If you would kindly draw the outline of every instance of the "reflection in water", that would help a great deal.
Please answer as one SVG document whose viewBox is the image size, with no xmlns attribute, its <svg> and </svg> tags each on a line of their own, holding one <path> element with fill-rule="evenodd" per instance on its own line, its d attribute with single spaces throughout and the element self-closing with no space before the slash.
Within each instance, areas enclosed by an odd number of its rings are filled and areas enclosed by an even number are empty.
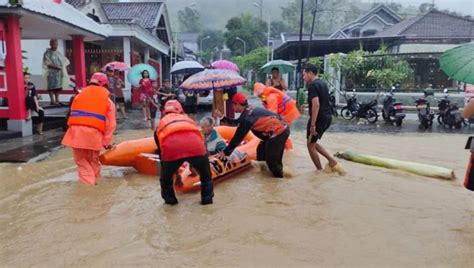
<svg viewBox="0 0 474 268">
<path fill-rule="evenodd" d="M 312 266 L 316 264 L 323 266 L 379 266 L 390 264 L 397 266 L 439 265 L 444 266 L 469 266 L 474 249 L 473 194 L 460 187 L 461 181 L 448 182 L 424 178 L 401 172 L 343 162 L 349 175 L 341 177 L 315 172 L 306 152 L 303 131 L 294 131 L 292 138 L 296 149 L 286 154 L 285 161 L 297 174 L 293 179 L 277 179 L 253 169 L 216 185 L 215 205 L 200 207 L 198 193 L 179 195 L 180 205 L 171 207 L 162 205 L 157 178 L 139 175 L 129 168 L 104 167 L 98 187 L 87 187 L 77 182 L 75 168 L 69 149 L 62 149 L 47 160 L 38 163 L 20 164 L 1 164 L 0 215 L 0 261 L 5 266 L 125 266 L 137 265 L 150 266 Z M 415 134 L 394 136 L 382 135 L 328 133 L 323 141 L 331 151 L 350 149 L 389 157 L 419 161 L 454 168 L 460 178 L 468 155 L 461 149 L 465 138 L 461 136 Z M 143 137 L 152 132 L 141 131 L 123 131 L 117 138 L 121 140 Z M 403 144 L 405 149 L 400 149 L 397 144 Z"/>
</svg>

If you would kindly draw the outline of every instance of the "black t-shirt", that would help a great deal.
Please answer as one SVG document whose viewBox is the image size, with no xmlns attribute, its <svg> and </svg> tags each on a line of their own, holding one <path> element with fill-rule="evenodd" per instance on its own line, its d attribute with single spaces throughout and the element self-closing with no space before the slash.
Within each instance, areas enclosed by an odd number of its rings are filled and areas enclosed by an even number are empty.
<svg viewBox="0 0 474 268">
<path fill-rule="evenodd" d="M 160 105 L 164 106 L 167 101 L 170 100 L 177 99 L 177 96 L 178 94 L 176 90 L 172 88 L 163 88 L 165 87 L 161 88 L 160 87 L 159 92 L 162 93 L 168 94 L 171 93 L 176 95 L 174 97 L 170 97 L 162 96 L 160 94 L 159 99 Z"/>
<path fill-rule="evenodd" d="M 185 99 L 183 106 L 193 106 L 197 105 L 197 102 L 198 98 L 197 93 L 196 93 L 192 91 L 184 91 Z"/>
<path fill-rule="evenodd" d="M 26 92 L 26 96 L 28 97 L 32 97 L 37 96 L 36 91 L 35 85 L 31 82 L 30 82 L 26 85 L 25 86 Z"/>
<path fill-rule="evenodd" d="M 323 116 L 331 116 L 331 110 L 329 96 L 329 90 L 327 84 L 323 81 L 319 79 L 315 79 L 315 80 L 311 82 L 308 86 L 308 95 L 309 113 L 311 117 L 312 111 L 312 99 L 316 97 L 318 97 L 319 98 L 320 106 L 318 117 Z"/>
</svg>

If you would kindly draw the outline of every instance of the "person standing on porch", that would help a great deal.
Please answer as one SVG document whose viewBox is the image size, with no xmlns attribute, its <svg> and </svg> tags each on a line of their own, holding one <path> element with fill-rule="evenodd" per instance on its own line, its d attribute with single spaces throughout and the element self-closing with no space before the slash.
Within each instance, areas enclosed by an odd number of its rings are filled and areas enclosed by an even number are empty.
<svg viewBox="0 0 474 268">
<path fill-rule="evenodd" d="M 46 79 L 48 93 L 50 97 L 50 101 L 51 105 L 60 105 L 59 99 L 59 95 L 61 91 L 69 85 L 69 78 L 67 70 L 67 66 L 69 65 L 69 61 L 61 52 L 57 51 L 58 47 L 58 41 L 55 39 L 50 39 L 50 48 L 47 49 L 43 56 L 43 74 Z"/>
</svg>

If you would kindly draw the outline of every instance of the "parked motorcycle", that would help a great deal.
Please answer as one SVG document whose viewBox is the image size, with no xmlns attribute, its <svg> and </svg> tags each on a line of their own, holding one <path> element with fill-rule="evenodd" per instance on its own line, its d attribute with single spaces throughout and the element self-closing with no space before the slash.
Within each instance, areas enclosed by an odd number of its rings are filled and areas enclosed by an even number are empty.
<svg viewBox="0 0 474 268">
<path fill-rule="evenodd" d="M 449 128 L 455 127 L 456 129 L 460 129 L 464 123 L 466 124 L 459 111 L 459 108 L 456 103 L 452 104 L 449 99 L 449 94 L 447 93 L 447 89 L 444 90 L 445 95 L 442 99 L 438 101 L 438 107 L 439 111 L 437 119 L 438 123 L 445 126 Z"/>
<path fill-rule="evenodd" d="M 424 98 L 420 98 L 416 100 L 415 101 L 416 107 L 418 114 L 418 118 L 420 123 L 420 127 L 426 129 L 432 126 L 434 117 L 434 113 L 432 112 L 430 108 L 430 104 L 428 100 Z"/>
<path fill-rule="evenodd" d="M 349 120 L 351 120 L 353 117 L 354 119 L 355 114 L 359 108 L 359 104 L 354 93 L 349 96 L 348 98 L 347 93 L 345 91 L 343 95 L 346 101 L 346 106 L 344 106 L 341 110 L 341 115 L 344 119 Z M 355 89 L 352 91 L 355 92 Z"/>
<path fill-rule="evenodd" d="M 341 109 L 341 113 L 342 117 L 349 120 L 353 118 L 358 118 L 358 119 L 362 118 L 367 119 L 368 122 L 373 124 L 373 123 L 377 122 L 378 118 L 377 110 L 376 110 L 378 95 L 376 99 L 366 103 L 359 103 L 356 98 L 354 93 L 348 99 L 344 93 L 346 100 L 347 105 Z"/>
<path fill-rule="evenodd" d="M 329 98 L 331 110 L 332 115 L 336 117 L 338 116 L 337 108 L 336 103 L 335 91 L 331 91 L 329 95 Z"/>
<path fill-rule="evenodd" d="M 397 102 L 395 98 L 393 98 L 393 92 L 395 89 L 393 86 L 385 95 L 385 100 L 384 98 L 383 103 L 382 116 L 385 121 L 389 123 L 395 123 L 397 127 L 398 126 L 401 126 L 404 118 L 406 117 L 405 113 L 403 113 L 403 106 L 401 102 Z"/>
</svg>

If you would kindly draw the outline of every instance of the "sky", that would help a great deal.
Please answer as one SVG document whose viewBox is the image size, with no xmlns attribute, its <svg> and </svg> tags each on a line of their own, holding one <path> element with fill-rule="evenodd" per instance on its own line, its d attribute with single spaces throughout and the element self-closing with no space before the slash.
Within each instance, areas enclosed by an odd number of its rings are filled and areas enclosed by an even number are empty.
<svg viewBox="0 0 474 268">
<path fill-rule="evenodd" d="M 474 15 L 474 0 L 434 0 L 437 7 L 442 10 L 447 9 L 459 12 L 465 15 Z M 410 5 L 418 6 L 423 3 L 434 1 L 432 0 L 387 0 L 386 2 L 390 3 L 391 2 L 395 2 L 400 3 L 407 6 Z M 365 2 L 375 2 L 372 0 L 362 0 Z M 376 1 L 379 2 L 381 1 Z"/>
</svg>

